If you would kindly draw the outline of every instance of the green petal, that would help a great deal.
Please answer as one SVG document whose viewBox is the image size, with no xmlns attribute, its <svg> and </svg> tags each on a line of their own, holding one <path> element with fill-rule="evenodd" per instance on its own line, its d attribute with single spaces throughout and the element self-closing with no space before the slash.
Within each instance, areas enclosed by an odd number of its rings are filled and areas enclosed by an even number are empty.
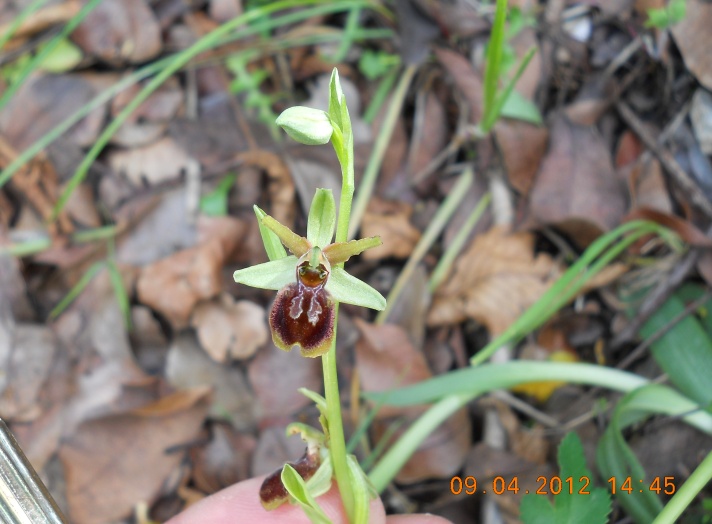
<svg viewBox="0 0 712 524">
<path fill-rule="evenodd" d="M 281 241 L 292 253 L 298 257 L 300 257 L 311 248 L 307 239 L 298 235 L 269 215 L 265 215 L 262 219 L 262 224 L 267 227 L 278 236 Z"/>
<path fill-rule="evenodd" d="M 262 220 L 268 215 L 256 205 L 253 208 L 258 220 L 259 229 L 266 252 L 270 261 L 277 260 L 288 256 L 286 251 L 277 235 L 263 224 Z"/>
<path fill-rule="evenodd" d="M 331 189 L 317 189 L 311 205 L 308 217 L 307 232 L 307 239 L 312 245 L 322 248 L 330 244 L 332 238 L 335 230 L 336 222 L 336 211 L 334 198 Z"/>
<path fill-rule="evenodd" d="M 375 236 L 347 242 L 340 242 L 329 245 L 322 251 L 331 264 L 335 264 L 347 261 L 351 256 L 355 256 L 368 249 L 382 245 L 381 237 Z"/>
<path fill-rule="evenodd" d="M 381 294 L 369 285 L 346 272 L 344 269 L 337 267 L 332 267 L 332 271 L 325 288 L 336 301 L 370 308 L 380 311 L 386 308 L 386 300 Z"/>
<path fill-rule="evenodd" d="M 289 256 L 284 258 L 260 264 L 243 269 L 235 271 L 233 275 L 235 282 L 253 287 L 265 289 L 278 290 L 291 283 L 296 282 L 296 270 L 297 258 L 293 256 Z"/>
</svg>

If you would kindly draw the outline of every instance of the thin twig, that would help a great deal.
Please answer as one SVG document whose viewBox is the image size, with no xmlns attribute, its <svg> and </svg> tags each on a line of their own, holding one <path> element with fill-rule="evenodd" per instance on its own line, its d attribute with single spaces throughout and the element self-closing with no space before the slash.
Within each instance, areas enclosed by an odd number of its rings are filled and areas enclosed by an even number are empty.
<svg viewBox="0 0 712 524">
<path fill-rule="evenodd" d="M 661 163 L 665 169 L 670 175 L 675 183 L 685 194 L 693 205 L 712 220 L 712 205 L 707 199 L 694 181 L 679 164 L 668 150 L 659 144 L 658 140 L 652 135 L 631 108 L 623 100 L 616 102 L 616 108 L 623 119 Z"/>
</svg>

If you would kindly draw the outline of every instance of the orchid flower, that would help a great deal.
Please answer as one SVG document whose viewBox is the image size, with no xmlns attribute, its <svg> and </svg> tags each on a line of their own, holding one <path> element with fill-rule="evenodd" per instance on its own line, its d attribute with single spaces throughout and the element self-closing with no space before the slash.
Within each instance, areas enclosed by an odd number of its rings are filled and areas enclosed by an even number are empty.
<svg viewBox="0 0 712 524">
<path fill-rule="evenodd" d="M 265 289 L 279 290 L 270 312 L 269 321 L 274 343 L 278 348 L 289 351 L 293 346 L 299 346 L 304 357 L 317 357 L 328 351 L 334 336 L 334 301 L 342 302 L 380 310 L 385 308 L 386 302 L 383 296 L 369 285 L 346 272 L 341 265 L 350 258 L 382 243 L 379 237 L 372 237 L 346 242 L 331 243 L 336 223 L 335 203 L 331 190 L 317 189 L 309 212 L 306 237 L 300 236 L 255 206 L 265 247 L 271 260 L 265 263 L 239 270 L 234 273 L 234 280 L 238 283 Z M 289 256 L 279 242 L 291 251 Z"/>
</svg>

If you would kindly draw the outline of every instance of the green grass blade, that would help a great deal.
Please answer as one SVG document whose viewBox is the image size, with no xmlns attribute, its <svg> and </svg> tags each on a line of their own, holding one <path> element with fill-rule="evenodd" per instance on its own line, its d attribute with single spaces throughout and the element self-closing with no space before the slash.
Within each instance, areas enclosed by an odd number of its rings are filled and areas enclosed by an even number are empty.
<svg viewBox="0 0 712 524">
<path fill-rule="evenodd" d="M 634 479 L 646 479 L 645 471 L 635 455 L 624 439 L 623 432 L 626 428 L 652 415 L 682 416 L 689 422 L 690 417 L 700 415 L 710 417 L 707 413 L 695 410 L 697 406 L 694 402 L 668 387 L 656 384 L 651 384 L 626 395 L 620 400 L 613 413 L 609 425 L 599 443 L 597 451 L 597 462 L 603 478 L 615 477 L 620 482 L 628 476 Z M 652 522 L 663 506 L 657 494 L 649 489 L 635 490 L 631 493 L 618 489 L 615 495 L 628 514 L 637 522 L 643 523 Z M 711 428 L 697 427 L 710 434 Z"/>
<path fill-rule="evenodd" d="M 15 18 L 4 34 L 0 38 L 0 51 L 12 37 L 20 27 L 24 21 L 46 3 L 49 0 L 34 0 L 24 8 Z"/>
<path fill-rule="evenodd" d="M 106 264 L 103 260 L 92 265 L 76 284 L 68 293 L 52 310 L 49 315 L 49 319 L 53 319 L 60 315 L 81 293 L 96 275 Z"/>
<path fill-rule="evenodd" d="M 404 70 L 394 93 L 391 99 L 391 103 L 381 128 L 359 187 L 359 191 L 354 202 L 349 225 L 348 239 L 354 238 L 374 189 L 376 179 L 398 118 L 401 112 L 408 89 L 417 69 L 416 67 L 411 65 Z"/>
<path fill-rule="evenodd" d="M 403 290 L 408 283 L 413 272 L 447 224 L 449 220 L 466 195 L 467 191 L 474 181 L 473 171 L 469 166 L 462 173 L 450 191 L 450 193 L 440 206 L 418 242 L 392 288 L 387 298 L 387 307 L 376 318 L 375 322 L 379 324 L 385 323 Z"/>
<path fill-rule="evenodd" d="M 653 222 L 641 221 L 632 221 L 623 224 L 614 230 L 602 236 L 592 243 L 581 256 L 543 295 L 500 335 L 489 343 L 471 359 L 471 365 L 478 365 L 491 357 L 497 349 L 505 344 L 516 341 L 541 325 L 581 291 L 584 284 L 638 239 L 648 234 L 657 234 L 667 239 L 673 233 Z M 618 238 L 626 234 L 629 235 L 617 242 Z"/>
<path fill-rule="evenodd" d="M 633 373 L 586 363 L 544 362 L 520 360 L 501 364 L 489 364 L 456 370 L 400 389 L 376 393 L 364 393 L 364 397 L 371 400 L 382 401 L 387 405 L 402 406 L 417 405 L 436 401 L 448 395 L 479 393 L 501 389 L 507 389 L 524 383 L 543 381 L 563 381 L 576 384 L 590 384 L 594 383 L 598 386 L 616 390 L 628 391 L 646 384 L 647 380 Z"/>
<path fill-rule="evenodd" d="M 345 59 L 354 41 L 355 32 L 358 30 L 359 26 L 362 8 L 360 7 L 355 7 L 350 10 L 348 16 L 343 35 L 336 53 L 328 59 L 334 63 L 340 63 Z"/>
<path fill-rule="evenodd" d="M 102 92 L 67 118 L 25 150 L 0 173 L 0 188 L 4 185 L 16 171 L 57 139 L 75 124 L 95 109 L 105 103 L 117 94 L 145 78 L 154 74 L 161 70 L 174 59 L 174 56 L 169 56 L 139 69 L 119 81 Z M 267 20 L 262 24 L 240 30 L 225 38 L 220 44 L 221 45 L 255 33 L 264 28 L 270 29 L 282 24 L 293 23 L 301 20 L 304 14 L 311 15 L 313 11 L 309 10 Z M 340 40 L 341 36 L 340 32 L 326 35 L 309 35 L 269 44 L 275 49 L 287 48 L 293 46 L 318 44 Z M 389 30 L 377 29 L 367 29 L 357 31 L 354 38 L 358 41 L 372 39 L 390 38 L 394 32 Z"/>
<path fill-rule="evenodd" d="M 363 115 L 363 120 L 370 125 L 373 122 L 379 111 L 393 87 L 398 76 L 398 68 L 396 67 L 382 78 L 366 110 Z"/>
<path fill-rule="evenodd" d="M 502 108 L 512 92 L 514 87 L 536 52 L 536 48 L 530 48 L 522 60 L 517 70 L 500 95 L 493 100 L 491 111 L 487 112 L 484 117 L 480 126 L 484 132 L 489 132 L 494 125 L 501 114 Z"/>
<path fill-rule="evenodd" d="M 505 37 L 505 27 L 507 7 L 507 0 L 497 0 L 494 20 L 487 52 L 483 91 L 483 122 L 497 120 L 491 116 L 494 111 L 495 102 L 501 71 L 503 49 Z"/>
<path fill-rule="evenodd" d="M 487 193 L 482 197 L 461 228 L 457 233 L 451 244 L 438 262 L 431 275 L 428 285 L 430 292 L 433 293 L 443 281 L 449 272 L 457 256 L 461 251 L 467 239 L 491 201 L 491 194 Z"/>
<path fill-rule="evenodd" d="M 128 331 L 132 331 L 131 309 L 129 297 L 126 288 L 125 288 L 122 276 L 114 260 L 110 260 L 107 266 L 111 283 L 120 309 L 123 315 L 126 328 Z"/>
<path fill-rule="evenodd" d="M 676 492 L 672 498 L 659 514 L 653 522 L 653 524 L 671 524 L 678 521 L 678 519 L 684 510 L 691 504 L 693 500 L 712 479 L 712 452 L 710 452 L 680 488 Z"/>
<path fill-rule="evenodd" d="M 108 142 L 130 115 L 159 87 L 171 76 L 196 56 L 216 46 L 232 31 L 242 25 L 248 24 L 264 16 L 284 9 L 293 8 L 297 3 L 288 0 L 284 0 L 248 12 L 224 24 L 201 38 L 191 46 L 175 55 L 168 65 L 157 74 L 124 108 L 102 133 L 76 170 L 56 204 L 53 213 L 54 219 L 65 205 L 74 190 L 84 180 L 91 165 Z M 322 11 L 326 12 L 344 10 L 364 2 L 341 2 L 334 5 L 320 6 Z M 322 0 L 304 0 L 299 4 L 321 4 Z M 316 9 L 311 9 L 312 17 Z M 307 9 L 299 14 L 305 15 Z"/>
<path fill-rule="evenodd" d="M 61 32 L 53 38 L 25 65 L 18 78 L 5 92 L 0 99 L 0 111 L 4 108 L 30 74 L 38 68 L 46 57 L 49 56 L 59 43 L 66 39 L 86 17 L 102 0 L 90 0 L 80 11 L 65 24 Z"/>
</svg>

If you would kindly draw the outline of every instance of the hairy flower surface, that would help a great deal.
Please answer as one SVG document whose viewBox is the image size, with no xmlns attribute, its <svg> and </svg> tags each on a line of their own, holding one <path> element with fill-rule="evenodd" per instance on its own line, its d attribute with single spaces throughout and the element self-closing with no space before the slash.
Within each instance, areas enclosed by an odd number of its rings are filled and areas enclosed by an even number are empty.
<svg viewBox="0 0 712 524">
<path fill-rule="evenodd" d="M 334 337 L 334 301 L 353 304 L 380 310 L 385 309 L 385 299 L 372 287 L 347 273 L 340 265 L 351 257 L 381 244 L 380 238 L 373 237 L 347 242 L 330 243 L 335 227 L 335 204 L 330 190 L 318 189 L 310 210 L 306 237 L 299 236 L 270 216 L 256 209 L 265 245 L 272 261 L 236 271 L 233 276 L 236 282 L 260 288 L 279 290 L 270 312 L 269 321 L 274 343 L 279 348 L 289 350 L 294 346 L 300 347 L 302 356 L 313 357 L 320 356 L 329 350 Z M 293 255 L 288 256 L 284 250 L 279 253 L 270 234 L 275 235 Z"/>
</svg>

